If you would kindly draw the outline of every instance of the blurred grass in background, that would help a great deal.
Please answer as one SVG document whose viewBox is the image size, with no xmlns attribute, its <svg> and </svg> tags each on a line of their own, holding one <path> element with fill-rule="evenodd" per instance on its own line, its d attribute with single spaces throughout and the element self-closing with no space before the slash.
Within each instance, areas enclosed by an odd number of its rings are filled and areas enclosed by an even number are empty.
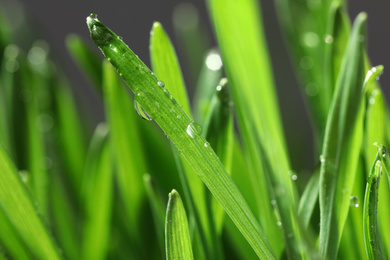
<svg viewBox="0 0 390 260">
<path fill-rule="evenodd" d="M 367 251 L 368 257 L 385 258 L 390 254 L 390 235 L 386 233 L 390 212 L 387 206 L 390 197 L 388 178 L 381 178 L 381 185 L 365 185 L 372 165 L 385 165 L 375 170 L 389 173 L 387 152 L 383 146 L 376 156 L 374 142 L 389 144 L 387 106 L 377 80 L 383 70 L 382 66 L 372 67 L 366 52 L 365 14 L 360 14 L 353 23 L 347 15 L 344 1 L 301 1 L 279 0 L 275 2 L 280 23 L 290 54 L 296 73 L 302 84 L 301 92 L 312 123 L 314 143 L 307 141 L 314 152 L 299 154 L 299 148 L 291 148 L 296 142 L 283 127 L 273 76 L 283 72 L 272 70 L 258 3 L 254 1 L 210 0 L 207 4 L 218 47 L 213 46 L 201 23 L 193 23 L 198 11 L 188 4 L 177 9 L 174 16 L 174 28 L 189 67 L 188 79 L 195 88 L 190 104 L 175 48 L 161 23 L 156 22 L 151 29 L 150 54 L 153 73 L 112 33 L 95 36 L 93 23 L 89 23 L 92 38 L 114 66 L 118 74 L 86 38 L 75 34 L 67 36 L 66 43 L 69 53 L 92 86 L 105 113 L 105 121 L 95 126 L 84 108 L 87 100 L 76 101 L 69 83 L 71 76 L 65 74 L 45 41 L 37 40 L 20 43 L 16 41 L 15 32 L 1 9 L 0 19 L 0 49 L 1 57 L 0 80 L 0 235 L 1 257 L 15 259 L 157 259 L 163 258 L 228 259 L 276 258 L 364 259 Z M 372 195 L 363 206 L 364 197 L 373 190 L 378 193 L 379 201 Z M 373 213 L 364 219 L 370 230 L 363 230 L 363 217 L 365 211 Z M 136 95 L 132 95 L 118 75 L 123 78 Z M 27 23 L 19 27 L 31 28 Z"/>
</svg>

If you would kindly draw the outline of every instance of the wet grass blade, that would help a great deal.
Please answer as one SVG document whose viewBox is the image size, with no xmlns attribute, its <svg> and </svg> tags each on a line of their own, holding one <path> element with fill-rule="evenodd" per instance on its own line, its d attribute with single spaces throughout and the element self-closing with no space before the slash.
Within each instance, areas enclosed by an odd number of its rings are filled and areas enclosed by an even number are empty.
<svg viewBox="0 0 390 260">
<path fill-rule="evenodd" d="M 2 180 L 0 183 L 0 201 L 11 222 L 22 239 L 34 256 L 40 259 L 62 259 L 53 240 L 38 213 L 31 196 L 22 182 L 14 165 L 10 160 L 3 147 L 0 144 L 0 179 Z"/>
<path fill-rule="evenodd" d="M 191 118 L 191 111 L 183 78 L 179 63 L 173 46 L 168 36 L 160 23 L 156 22 L 153 26 L 151 33 L 150 46 L 151 61 L 153 70 L 155 74 L 162 81 L 158 81 L 158 85 L 163 88 L 165 93 L 171 93 L 182 106 L 185 113 Z M 177 162 L 182 164 L 187 184 L 190 192 L 192 203 L 194 205 L 197 223 L 204 247 L 208 258 L 216 259 L 221 258 L 220 247 L 217 243 L 214 225 L 209 217 L 210 213 L 207 203 L 205 189 L 204 185 L 184 158 L 180 157 L 181 160 Z M 173 153 L 177 153 L 176 148 Z"/>
<path fill-rule="evenodd" d="M 350 198 L 355 178 L 363 134 L 363 117 L 364 115 L 362 93 L 364 74 L 364 38 L 366 15 L 361 13 L 356 19 L 354 25 L 348 45 L 347 50 L 341 69 L 328 119 L 323 147 L 321 172 L 320 173 L 320 208 L 321 214 L 319 250 L 322 258 L 336 258 L 338 247 L 349 209 Z"/>
<path fill-rule="evenodd" d="M 176 190 L 172 190 L 172 191 L 169 195 L 169 199 L 166 213 L 165 230 L 166 252 L 166 256 L 167 260 L 182 259 L 194 259 L 193 256 L 187 218 L 184 207 L 179 194 Z"/>
<path fill-rule="evenodd" d="M 364 204 L 364 215 L 363 220 L 364 238 L 366 250 L 367 258 L 371 260 L 376 260 L 383 259 L 381 252 L 377 221 L 378 203 L 379 184 L 380 180 L 381 172 L 381 161 L 382 151 L 380 148 L 374 162 L 370 174 L 369 174 L 365 193 Z"/>
<path fill-rule="evenodd" d="M 129 225 L 132 238 L 136 240 L 139 236 L 140 228 L 139 224 L 141 215 L 140 211 L 145 198 L 145 190 L 143 182 L 143 174 L 147 172 L 146 162 L 144 161 L 142 145 L 140 136 L 136 121 L 138 117 L 135 112 L 129 94 L 125 88 L 109 62 L 103 61 L 103 86 L 104 100 L 110 131 L 110 150 L 112 154 L 114 166 L 116 169 L 119 189 L 124 201 Z"/>
<path fill-rule="evenodd" d="M 156 122 L 175 145 L 209 189 L 238 227 L 248 241 L 259 257 L 270 259 L 274 258 L 265 237 L 260 229 L 260 227 L 238 189 L 230 177 L 226 172 L 222 164 L 212 149 L 205 146 L 206 141 L 201 135 L 202 130 L 200 126 L 192 121 L 183 110 L 174 97 L 158 85 L 158 80 L 152 75 L 150 70 L 146 66 L 128 47 L 122 40 L 92 15 L 87 18 L 87 22 L 92 38 L 95 43 L 114 66 L 119 74 L 135 94 L 136 100 L 151 119 L 155 120 Z"/>
<path fill-rule="evenodd" d="M 70 54 L 76 63 L 88 78 L 93 84 L 92 85 L 96 87 L 99 94 L 102 94 L 102 69 L 100 65 L 101 64 L 101 60 L 97 54 L 82 38 L 74 34 L 72 34 L 66 37 L 66 45 Z"/>
<path fill-rule="evenodd" d="M 86 169 L 84 176 L 84 196 L 86 212 L 86 217 L 83 228 L 83 234 L 82 259 L 106 259 L 108 254 L 110 237 L 110 226 L 112 210 L 113 188 L 113 174 L 112 159 L 109 148 L 108 136 L 109 134 L 107 125 L 101 124 L 97 126 L 93 136 L 88 154 Z"/>
</svg>

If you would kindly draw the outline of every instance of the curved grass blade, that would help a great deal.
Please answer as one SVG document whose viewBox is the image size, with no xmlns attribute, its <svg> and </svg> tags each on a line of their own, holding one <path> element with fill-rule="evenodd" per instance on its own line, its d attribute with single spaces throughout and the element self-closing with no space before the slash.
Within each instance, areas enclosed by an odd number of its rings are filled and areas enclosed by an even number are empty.
<svg viewBox="0 0 390 260">
<path fill-rule="evenodd" d="M 139 58 L 110 30 L 99 21 L 92 15 L 87 18 L 87 23 L 93 40 L 103 53 L 110 61 L 124 80 L 135 94 L 136 100 L 172 141 L 183 155 L 235 223 L 248 241 L 259 257 L 270 259 L 274 258 L 265 237 L 260 229 L 260 227 L 242 196 L 234 183 L 223 167 L 221 163 L 211 147 L 205 147 L 206 140 L 201 135 L 201 127 L 189 118 L 172 95 L 167 95 L 163 89 L 158 85 L 158 81 L 151 73 L 151 72 Z"/>
<path fill-rule="evenodd" d="M 160 23 L 155 22 L 151 31 L 150 48 L 152 68 L 156 76 L 164 82 L 158 81 L 159 86 L 164 88 L 164 92 L 166 93 L 170 92 L 183 107 L 184 112 L 191 117 L 190 105 L 188 99 L 186 90 L 180 67 L 172 44 L 168 36 Z M 204 244 L 203 246 L 206 250 L 207 258 L 216 259 L 221 258 L 221 249 L 216 238 L 215 230 L 213 227 L 214 225 L 209 217 L 210 213 L 210 210 L 207 206 L 206 194 L 204 185 L 187 162 L 181 156 L 181 161 L 185 175 L 186 181 L 188 185 L 191 197 L 192 203 L 195 207 L 196 211 L 195 219 L 197 220 L 200 234 L 204 239 L 200 239 Z M 173 152 L 178 152 L 175 148 Z"/>
<path fill-rule="evenodd" d="M 192 251 L 191 242 L 185 210 L 178 192 L 176 190 L 172 190 L 172 191 L 169 195 L 169 199 L 166 213 L 165 230 L 166 254 L 167 260 L 182 259 L 194 259 Z"/>
<path fill-rule="evenodd" d="M 140 228 L 139 224 L 141 220 L 141 208 L 145 199 L 145 189 L 143 183 L 143 174 L 147 172 L 146 162 L 144 160 L 139 131 L 136 124 L 137 116 L 134 112 L 130 97 L 116 73 L 114 69 L 108 61 L 103 61 L 103 74 L 104 82 L 103 86 L 104 100 L 108 122 L 110 130 L 110 150 L 113 156 L 113 162 L 116 169 L 119 187 L 120 192 L 124 202 L 132 239 L 136 241 L 139 236 Z M 123 116 L 123 111 L 127 111 L 126 116 Z"/>
<path fill-rule="evenodd" d="M 108 133 L 107 125 L 101 124 L 97 126 L 93 136 L 88 154 L 86 169 L 86 174 L 84 174 L 84 195 L 86 211 L 86 217 L 83 229 L 83 234 L 82 259 L 106 259 L 108 254 L 110 237 L 110 227 L 112 207 L 113 189 L 113 173 L 111 155 L 109 150 Z"/>
<path fill-rule="evenodd" d="M 92 49 L 82 38 L 75 34 L 67 35 L 66 41 L 66 45 L 70 54 L 76 63 L 93 84 L 96 88 L 100 95 L 103 91 L 102 88 L 102 69 L 100 65 L 101 61 L 96 53 Z"/>
<path fill-rule="evenodd" d="M 381 252 L 380 245 L 377 222 L 378 202 L 379 185 L 381 173 L 381 160 L 382 152 L 380 148 L 376 157 L 370 173 L 368 179 L 365 193 L 364 204 L 364 215 L 363 220 L 364 234 L 364 238 L 366 250 L 367 258 L 371 260 L 376 260 L 383 259 Z"/>
<path fill-rule="evenodd" d="M 299 204 L 299 208 L 298 212 L 302 220 L 304 227 L 308 227 L 314 210 L 317 203 L 318 203 L 319 189 L 320 167 L 316 167 L 312 176 L 311 176 L 309 181 L 301 197 Z"/>
<path fill-rule="evenodd" d="M 320 241 L 319 248 L 322 258 L 336 258 L 339 243 L 348 213 L 351 193 L 355 179 L 361 146 L 361 141 L 363 137 L 363 129 L 364 103 L 362 98 L 362 94 L 364 71 L 364 27 L 366 19 L 366 14 L 361 14 L 356 18 L 340 73 L 328 119 L 325 135 L 320 176 L 320 212 L 321 216 L 320 231 Z"/>
<path fill-rule="evenodd" d="M 2 180 L 0 183 L 0 201 L 11 222 L 22 239 L 33 255 L 39 259 L 62 259 L 55 244 L 38 213 L 33 201 L 23 183 L 18 175 L 17 171 L 5 151 L 2 145 L 0 145 L 0 179 Z"/>
</svg>

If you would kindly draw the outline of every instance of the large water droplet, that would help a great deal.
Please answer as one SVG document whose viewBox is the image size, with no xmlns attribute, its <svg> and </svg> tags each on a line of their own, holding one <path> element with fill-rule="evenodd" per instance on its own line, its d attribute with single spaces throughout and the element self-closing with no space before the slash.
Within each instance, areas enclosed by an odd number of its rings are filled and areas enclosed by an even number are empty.
<svg viewBox="0 0 390 260">
<path fill-rule="evenodd" d="M 196 138 L 194 137 L 201 135 L 202 131 L 202 127 L 197 123 L 193 122 L 191 122 L 187 127 L 186 131 L 188 135 L 192 138 Z"/>
<path fill-rule="evenodd" d="M 321 154 L 319 158 L 321 163 L 323 163 L 327 160 L 325 160 L 325 156 Z"/>
<path fill-rule="evenodd" d="M 357 197 L 355 196 L 351 196 L 350 199 L 350 207 L 359 207 L 359 201 Z"/>
<path fill-rule="evenodd" d="M 144 119 L 149 121 L 152 120 L 151 115 L 150 117 L 147 113 L 139 103 L 135 100 L 134 101 L 134 107 L 139 116 Z"/>
<path fill-rule="evenodd" d="M 293 181 L 296 181 L 298 178 L 299 177 L 295 174 L 294 173 L 291 177 Z"/>
<path fill-rule="evenodd" d="M 157 83 L 159 87 L 164 88 L 165 87 L 165 83 L 162 81 L 158 81 Z"/>
</svg>

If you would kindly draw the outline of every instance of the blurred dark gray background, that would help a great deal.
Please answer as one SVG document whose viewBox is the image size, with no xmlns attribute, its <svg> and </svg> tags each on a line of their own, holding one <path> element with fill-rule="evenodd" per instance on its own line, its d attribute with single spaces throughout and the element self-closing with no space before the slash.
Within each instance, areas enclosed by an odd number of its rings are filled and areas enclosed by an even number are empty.
<svg viewBox="0 0 390 260">
<path fill-rule="evenodd" d="M 172 15 L 175 7 L 179 4 L 185 2 L 190 2 L 198 9 L 200 16 L 200 21 L 204 24 L 209 36 L 213 38 L 206 7 L 205 1 L 176 1 L 126 1 L 122 0 L 104 1 L 32 1 L 24 0 L 20 2 L 9 0 L 2 0 L 4 5 L 14 10 L 24 10 L 30 23 L 40 38 L 48 41 L 51 47 L 51 55 L 62 67 L 70 82 L 79 102 L 84 110 L 84 113 L 90 115 L 92 123 L 103 120 L 103 110 L 99 100 L 67 52 L 64 41 L 66 36 L 71 33 L 76 33 L 89 41 L 89 33 L 84 19 L 92 12 L 99 14 L 99 19 L 119 35 L 123 36 L 124 40 L 145 63 L 149 66 L 149 32 L 154 21 L 160 21 L 172 39 L 180 55 L 180 48 L 173 30 Z M 297 165 L 298 171 L 309 170 L 313 167 L 313 163 L 304 162 L 306 157 L 313 158 L 312 138 L 309 120 L 300 93 L 300 89 L 280 31 L 274 8 L 274 1 L 264 0 L 261 3 L 266 35 L 273 67 L 283 119 L 286 134 L 293 168 Z M 390 68 L 390 53 L 388 49 L 390 42 L 389 32 L 385 28 L 390 28 L 390 19 L 389 13 L 390 2 L 383 0 L 372 1 L 362 0 L 350 0 L 349 5 L 350 16 L 355 17 L 359 12 L 364 11 L 368 13 L 368 53 L 373 65 L 384 64 L 385 70 L 380 81 L 388 100 L 390 92 L 387 87 L 390 83 L 390 76 L 387 72 L 387 68 Z M 184 58 L 179 56 L 184 70 L 187 86 L 191 88 L 194 82 L 189 82 Z M 8 14 L 17 24 L 17 11 Z M 30 35 L 20 35 L 20 37 L 32 37 L 33 31 Z"/>
</svg>

